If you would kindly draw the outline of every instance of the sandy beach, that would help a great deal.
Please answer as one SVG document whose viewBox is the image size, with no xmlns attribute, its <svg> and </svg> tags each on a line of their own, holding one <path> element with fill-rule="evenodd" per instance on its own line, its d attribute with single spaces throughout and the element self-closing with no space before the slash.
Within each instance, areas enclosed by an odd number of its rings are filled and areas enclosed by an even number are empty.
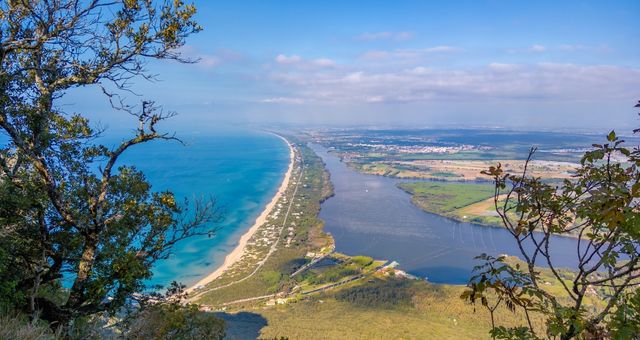
<svg viewBox="0 0 640 340">
<path fill-rule="evenodd" d="M 283 137 L 277 134 L 275 135 L 286 142 L 290 152 L 290 159 L 288 168 L 283 180 L 278 190 L 269 203 L 265 207 L 261 214 L 256 219 L 254 223 L 248 231 L 242 235 L 237 246 L 225 258 L 223 264 L 210 274 L 205 277 L 186 290 L 189 293 L 197 288 L 195 287 L 204 286 L 216 279 L 221 275 L 235 263 L 241 259 L 244 254 L 247 243 L 256 232 L 265 222 L 277 203 L 284 194 L 289 184 L 294 164 L 294 151 L 292 145 Z"/>
</svg>

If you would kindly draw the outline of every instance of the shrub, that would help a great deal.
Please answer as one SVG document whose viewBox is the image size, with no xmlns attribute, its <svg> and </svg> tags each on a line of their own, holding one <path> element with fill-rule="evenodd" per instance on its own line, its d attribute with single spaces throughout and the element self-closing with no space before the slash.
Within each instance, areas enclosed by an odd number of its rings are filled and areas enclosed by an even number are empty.
<svg viewBox="0 0 640 340">
<path fill-rule="evenodd" d="M 16 316 L 12 317 L 7 315 L 0 315 L 0 339 L 10 339 L 33 340 L 42 340 L 57 339 L 46 324 L 37 321 L 29 322 L 26 317 Z"/>
<path fill-rule="evenodd" d="M 388 308 L 410 304 L 413 294 L 410 281 L 389 280 L 387 281 L 378 281 L 374 283 L 343 290 L 336 294 L 336 299 L 340 301 L 345 301 L 365 307 Z"/>
<path fill-rule="evenodd" d="M 356 256 L 352 257 L 352 262 L 358 265 L 363 268 L 373 263 L 373 258 L 366 256 Z"/>
</svg>

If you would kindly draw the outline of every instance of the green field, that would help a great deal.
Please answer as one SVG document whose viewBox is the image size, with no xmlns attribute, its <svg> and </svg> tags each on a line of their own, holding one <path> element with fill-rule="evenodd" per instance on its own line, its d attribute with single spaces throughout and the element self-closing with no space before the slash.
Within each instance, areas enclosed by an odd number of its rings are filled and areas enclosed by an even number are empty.
<svg viewBox="0 0 640 340">
<path fill-rule="evenodd" d="M 405 182 L 399 184 L 398 187 L 411 194 L 413 202 L 424 210 L 429 212 L 443 215 L 447 215 L 452 213 L 471 204 L 483 201 L 493 196 L 495 187 L 491 184 L 463 183 L 433 182 Z"/>
</svg>

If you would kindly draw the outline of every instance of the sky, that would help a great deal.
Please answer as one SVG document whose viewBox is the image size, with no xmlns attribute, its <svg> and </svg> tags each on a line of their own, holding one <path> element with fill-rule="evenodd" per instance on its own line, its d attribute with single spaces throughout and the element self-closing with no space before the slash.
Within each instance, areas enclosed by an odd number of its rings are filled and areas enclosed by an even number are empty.
<svg viewBox="0 0 640 340">
<path fill-rule="evenodd" d="M 401 1 L 194 1 L 198 9 L 197 20 L 205 29 L 188 39 L 181 51 L 187 57 L 200 59 L 200 63 L 185 65 L 170 61 L 152 61 L 148 67 L 160 79 L 156 82 L 136 81 L 135 91 L 180 114 L 173 125 L 199 130 L 222 124 L 263 125 L 284 124 L 313 126 L 505 127 L 523 129 L 564 129 L 601 131 L 613 128 L 629 131 L 640 125 L 635 104 L 640 98 L 640 1 Z M 71 109 L 85 113 L 108 125 L 129 124 L 121 113 L 113 114 L 98 89 L 73 90 L 64 100 Z M 128 97 L 135 102 L 143 97 Z"/>
</svg>

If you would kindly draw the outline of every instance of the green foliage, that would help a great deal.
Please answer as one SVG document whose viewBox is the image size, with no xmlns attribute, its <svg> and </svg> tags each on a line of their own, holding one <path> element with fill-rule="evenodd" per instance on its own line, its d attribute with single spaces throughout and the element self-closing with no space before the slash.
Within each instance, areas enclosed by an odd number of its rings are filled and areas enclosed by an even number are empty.
<svg viewBox="0 0 640 340">
<path fill-rule="evenodd" d="M 352 265 L 337 265 L 339 266 L 334 266 L 324 271 L 316 276 L 311 277 L 308 279 L 309 283 L 314 284 L 318 284 L 330 282 L 335 282 L 339 281 L 344 278 L 351 276 L 356 275 L 360 273 L 359 269 Z"/>
<path fill-rule="evenodd" d="M 636 339 L 640 338 L 640 290 L 635 290 L 634 292 L 626 294 L 620 301 L 608 324 L 612 337 L 616 339 Z"/>
<path fill-rule="evenodd" d="M 491 313 L 494 337 L 509 338 L 536 336 L 530 321 L 527 328 L 531 335 L 523 334 L 523 328 L 504 328 L 493 323 L 493 311 L 502 302 L 511 310 L 522 310 L 529 318 L 530 312 L 542 314 L 546 320 L 546 335 L 566 339 L 585 337 L 601 338 L 605 333 L 620 334 L 621 338 L 638 331 L 633 325 L 637 318 L 638 305 L 632 293 L 640 282 L 640 227 L 640 214 L 638 203 L 640 199 L 640 150 L 627 148 L 612 130 L 607 136 L 607 144 L 593 144 L 594 149 L 584 154 L 574 179 L 565 181 L 559 186 L 544 182 L 526 174 L 510 174 L 505 172 L 500 164 L 482 172 L 494 178 L 496 199 L 502 195 L 506 198 L 497 211 L 520 250 L 518 256 L 525 261 L 525 265 L 509 263 L 500 258 L 483 255 L 478 258 L 484 263 L 476 267 L 474 276 L 470 279 L 467 291 L 460 297 L 473 303 L 479 303 Z M 554 248 L 553 235 L 577 235 L 580 241 L 576 247 L 577 264 L 570 279 L 556 266 L 549 250 Z M 554 281 L 561 287 L 563 298 L 545 289 L 545 282 L 536 266 L 541 261 L 547 265 Z M 602 304 L 586 305 L 593 294 L 606 296 Z M 532 148 L 527 164 L 535 152 Z"/>
<path fill-rule="evenodd" d="M 28 318 L 19 316 L 13 317 L 6 315 L 0 315 L 0 339 L 10 339 L 33 340 L 53 340 L 57 338 L 49 328 L 47 325 L 37 321 L 29 322 Z"/>
<path fill-rule="evenodd" d="M 184 307 L 175 303 L 163 304 L 147 306 L 143 312 L 139 313 L 127 332 L 127 339 L 182 339 L 186 340 L 191 339 L 223 339 L 225 334 L 224 329 L 224 320 L 217 318 L 214 314 L 199 311 L 196 305 L 191 305 Z"/>
<path fill-rule="evenodd" d="M 411 288 L 411 282 L 404 280 L 389 280 L 387 281 L 377 281 L 373 283 L 343 290 L 334 295 L 338 301 L 346 301 L 363 307 L 382 308 L 391 308 L 401 306 L 409 306 L 414 292 Z"/>
<path fill-rule="evenodd" d="M 499 326 L 494 328 L 490 331 L 491 336 L 495 339 L 514 340 L 535 340 L 540 339 L 533 334 L 529 328 L 525 327 L 516 327 L 508 328 L 503 326 Z"/>
<path fill-rule="evenodd" d="M 10 140 L 0 151 L 0 303 L 35 316 L 38 312 L 55 327 L 68 327 L 74 319 L 117 310 L 134 294 L 144 292 L 143 281 L 151 277 L 152 263 L 168 256 L 173 245 L 184 238 L 214 231 L 202 227 L 218 218 L 213 202 L 196 202 L 194 210 L 189 212 L 186 204 L 177 204 L 172 192 L 154 192 L 143 174 L 133 167 L 123 165 L 116 168 L 121 155 L 134 145 L 157 139 L 176 139 L 156 130 L 156 124 L 175 114 L 164 113 L 147 100 L 138 108 L 125 103 L 119 95 L 134 77 L 150 77 L 145 71 L 145 62 L 151 58 L 183 60 L 177 52 L 187 36 L 201 29 L 194 20 L 195 8 L 180 1 L 162 1 L 131 0 L 110 2 L 61 0 L 57 1 L 3 1 L 0 6 L 0 128 Z M 68 90 L 84 86 L 101 87 L 115 108 L 138 118 L 136 134 L 114 148 L 96 144 L 95 139 L 102 131 L 92 127 L 88 119 L 81 114 L 66 112 L 59 102 Z M 68 290 L 61 292 L 59 283 L 64 274 L 73 281 Z"/>
<path fill-rule="evenodd" d="M 363 268 L 368 266 L 373 263 L 373 258 L 366 256 L 353 256 L 352 258 L 351 256 L 351 261 L 359 266 Z"/>
<path fill-rule="evenodd" d="M 223 339 L 225 335 L 225 322 L 214 314 L 200 311 L 197 304 L 184 304 L 183 302 L 187 295 L 184 290 L 186 286 L 173 282 L 164 294 L 154 293 L 150 298 L 140 301 L 140 307 L 128 309 L 129 313 L 124 319 L 120 327 L 120 333 L 125 334 L 127 339 Z"/>
<path fill-rule="evenodd" d="M 267 284 L 272 285 L 279 283 L 282 277 L 282 273 L 275 271 L 266 271 L 261 274 L 263 279 Z"/>
</svg>

